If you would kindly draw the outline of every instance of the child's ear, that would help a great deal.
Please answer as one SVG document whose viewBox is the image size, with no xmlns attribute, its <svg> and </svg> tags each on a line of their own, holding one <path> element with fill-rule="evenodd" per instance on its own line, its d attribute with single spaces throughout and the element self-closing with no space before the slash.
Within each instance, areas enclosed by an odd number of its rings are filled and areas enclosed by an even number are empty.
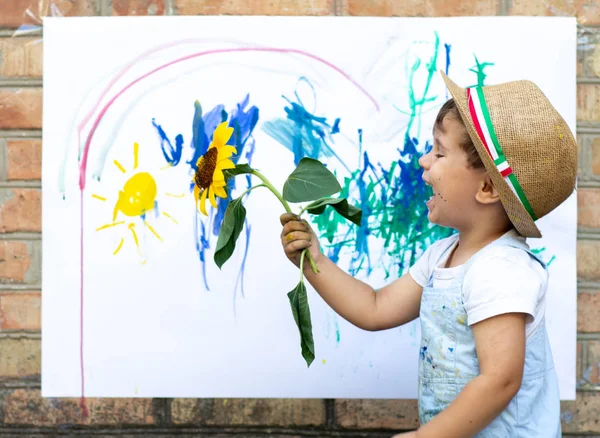
<svg viewBox="0 0 600 438">
<path fill-rule="evenodd" d="M 483 204 L 492 204 L 500 201 L 499 195 L 491 179 L 487 173 L 486 173 L 481 182 L 480 187 L 476 194 L 476 200 Z"/>
</svg>

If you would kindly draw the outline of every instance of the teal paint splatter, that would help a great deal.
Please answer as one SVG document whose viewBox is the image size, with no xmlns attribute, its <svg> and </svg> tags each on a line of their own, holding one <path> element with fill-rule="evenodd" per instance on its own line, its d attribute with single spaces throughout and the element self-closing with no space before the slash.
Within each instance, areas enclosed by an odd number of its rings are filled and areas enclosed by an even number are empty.
<svg viewBox="0 0 600 438">
<path fill-rule="evenodd" d="M 532 247 L 531 252 L 543 260 L 547 267 L 550 267 L 552 263 L 556 260 L 556 255 L 553 255 L 546 261 L 543 256 L 546 251 L 546 247 L 542 247 L 540 248 L 533 248 Z"/>
<path fill-rule="evenodd" d="M 431 43 L 432 48 L 429 57 L 424 59 L 407 56 L 406 67 L 408 81 L 407 94 L 408 107 L 398 111 L 409 117 L 402 143 L 397 149 L 398 155 L 390 164 L 373 163 L 363 144 L 363 129 L 358 129 L 359 159 L 358 168 L 345 178 L 340 196 L 345 197 L 364 211 L 360 227 L 350 226 L 332 210 L 314 219 L 325 253 L 337 264 L 343 251 L 352 254 L 348 270 L 353 276 L 361 272 L 369 276 L 375 268 L 384 270 L 385 277 L 401 276 L 427 247 L 436 241 L 454 234 L 455 230 L 441 227 L 429 222 L 426 202 L 432 194 L 431 189 L 422 180 L 422 170 L 418 163 L 421 156 L 432 148 L 431 131 L 424 139 L 421 131 L 423 114 L 442 102 L 446 97 L 432 94 L 431 87 L 439 61 L 450 66 L 450 46 L 445 44 L 442 54 L 439 35 L 435 33 Z M 485 69 L 495 64 L 488 62 L 482 63 L 475 57 L 476 67 L 469 70 L 476 74 L 477 84 L 484 85 L 486 76 Z M 383 244 L 383 250 L 377 254 L 372 254 L 369 245 L 369 239 L 379 239 Z"/>
<path fill-rule="evenodd" d="M 474 55 L 476 65 L 468 70 L 475 73 L 477 77 L 477 81 L 476 85 L 469 86 L 469 88 L 476 86 L 484 86 L 487 75 L 484 70 L 488 67 L 494 65 L 494 63 L 486 62 L 480 63 L 476 55 Z"/>
<path fill-rule="evenodd" d="M 437 71 L 440 43 L 439 37 L 436 32 L 431 55 L 425 62 L 418 58 L 407 62 L 409 85 L 407 89 L 409 109 L 405 112 L 409 118 L 402 145 L 397 149 L 398 157 L 387 166 L 371 161 L 368 153 L 364 152 L 362 130 L 358 130 L 359 155 L 359 168 L 345 178 L 340 196 L 347 197 L 364 212 L 360 227 L 350 226 L 332 210 L 314 219 L 328 257 L 337 262 L 343 249 L 347 248 L 353 256 L 348 270 L 353 276 L 362 271 L 368 275 L 376 268 L 383 268 L 386 277 L 400 275 L 415 262 L 419 254 L 429 245 L 435 241 L 453 234 L 453 230 L 430 224 L 427 215 L 426 201 L 431 195 L 431 191 L 421 178 L 422 170 L 418 163 L 419 158 L 431 148 L 430 142 L 419 142 L 424 106 L 432 104 L 438 97 L 431 94 L 431 84 Z M 380 254 L 371 254 L 368 242 L 369 238 L 381 239 L 384 249 Z M 424 84 L 417 89 L 416 82 Z"/>
</svg>

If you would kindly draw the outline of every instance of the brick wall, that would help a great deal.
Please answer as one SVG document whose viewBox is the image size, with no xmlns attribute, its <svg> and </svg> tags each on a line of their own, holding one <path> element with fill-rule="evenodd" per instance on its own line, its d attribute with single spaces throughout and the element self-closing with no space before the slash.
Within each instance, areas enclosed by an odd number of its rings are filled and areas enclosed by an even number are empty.
<svg viewBox="0 0 600 438">
<path fill-rule="evenodd" d="M 42 53 L 41 32 L 14 37 L 14 30 L 24 23 L 36 23 L 24 12 L 28 10 L 35 16 L 49 15 L 53 5 L 66 16 L 88 15 L 209 14 L 432 16 L 478 15 L 576 15 L 582 27 L 578 63 L 578 138 L 580 146 L 579 232 L 578 253 L 578 370 L 579 388 L 576 401 L 563 402 L 563 426 L 566 435 L 581 435 L 600 432 L 600 0 L 199 0 L 59 0 L 55 1 L 9 0 L 0 3 L 0 434 L 5 437 L 38 431 L 69 433 L 89 429 L 102 436 L 135 434 L 142 431 L 143 435 L 198 434 L 223 437 L 239 433 L 244 436 L 390 436 L 390 431 L 410 429 L 418 426 L 416 401 L 335 400 L 88 399 L 89 417 L 82 417 L 77 399 L 44 399 L 40 398 L 41 214 L 41 177 Z"/>
</svg>

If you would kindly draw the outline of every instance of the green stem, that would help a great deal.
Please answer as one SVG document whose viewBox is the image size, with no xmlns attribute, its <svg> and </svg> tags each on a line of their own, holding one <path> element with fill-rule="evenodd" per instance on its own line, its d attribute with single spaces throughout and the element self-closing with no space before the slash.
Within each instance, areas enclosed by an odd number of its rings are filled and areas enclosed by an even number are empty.
<svg viewBox="0 0 600 438">
<path fill-rule="evenodd" d="M 264 184 L 259 184 L 254 186 L 253 186 L 249 188 L 240 195 L 239 198 L 241 198 L 251 191 L 257 188 L 262 187 L 268 187 Z"/>
<path fill-rule="evenodd" d="M 258 177 L 263 183 L 279 200 L 282 204 L 285 209 L 287 213 L 292 213 L 292 211 L 289 205 L 276 188 L 259 172 L 255 170 L 253 170 L 252 174 Z"/>
<path fill-rule="evenodd" d="M 310 258 L 310 253 L 308 252 L 308 248 L 307 248 L 302 251 L 300 261 L 300 278 L 299 282 L 302 283 L 303 283 L 303 279 L 304 275 L 303 274 L 304 260 L 305 254 L 309 254 L 308 255 Z"/>
<path fill-rule="evenodd" d="M 301 217 L 301 216 L 308 208 L 312 203 L 309 204 L 303 208 L 302 208 L 298 214 L 299 217 Z"/>
<path fill-rule="evenodd" d="M 253 168 L 252 174 L 258 177 L 262 181 L 264 186 L 268 188 L 277 198 L 281 203 L 285 209 L 287 213 L 293 213 L 289 205 L 278 190 L 268 181 L 268 179 L 259 172 Z M 312 271 L 316 274 L 319 272 L 317 268 L 316 264 L 309 251 L 307 255 Z M 301 269 L 301 275 L 304 273 Z M 302 257 L 301 260 L 302 263 Z"/>
</svg>

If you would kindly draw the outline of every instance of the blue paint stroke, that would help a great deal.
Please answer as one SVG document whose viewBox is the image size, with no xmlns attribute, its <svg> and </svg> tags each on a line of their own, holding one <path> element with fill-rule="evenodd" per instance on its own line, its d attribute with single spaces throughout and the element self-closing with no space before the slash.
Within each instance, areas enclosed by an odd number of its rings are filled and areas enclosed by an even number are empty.
<svg viewBox="0 0 600 438">
<path fill-rule="evenodd" d="M 164 157 L 168 164 L 174 166 L 178 165 L 182 155 L 183 149 L 183 136 L 180 134 L 177 135 L 175 139 L 175 146 L 172 145 L 172 143 L 163 129 L 162 126 L 156 123 L 155 118 L 152 118 L 152 124 L 156 129 L 158 133 L 160 140 L 160 146 Z"/>
<path fill-rule="evenodd" d="M 194 102 L 195 110 L 192 125 L 192 137 L 191 146 L 193 153 L 191 160 L 186 162 L 191 167 L 193 172 L 195 172 L 198 159 L 205 154 L 208 149 L 214 131 L 219 124 L 224 121 L 222 113 L 224 109 L 224 105 L 217 105 L 207 113 L 203 115 L 202 107 L 199 101 Z"/>
<path fill-rule="evenodd" d="M 236 107 L 232 112 L 227 124 L 235 130 L 227 144 L 236 147 L 237 153 L 230 158 L 237 165 L 244 150 L 245 145 L 252 134 L 259 118 L 259 111 L 257 107 L 253 106 L 247 108 L 249 101 L 249 95 L 246 96 Z M 225 212 L 231 199 L 229 197 L 225 199 L 219 198 L 218 203 L 218 207 L 213 229 L 214 236 L 218 236 Z M 235 178 L 227 181 L 227 189 L 228 193 L 232 193 L 235 188 Z M 251 166 L 253 148 L 251 154 L 246 153 L 246 161 Z M 247 180 L 247 188 L 251 187 L 249 177 Z M 228 113 L 221 111 L 226 119 Z"/>
<path fill-rule="evenodd" d="M 194 216 L 193 223 L 194 227 L 195 247 L 201 264 L 202 274 L 202 278 L 207 292 L 211 290 L 210 289 L 207 281 L 206 268 L 206 252 L 210 247 L 210 243 L 206 236 L 205 224 L 200 216 L 194 208 Z"/>
<path fill-rule="evenodd" d="M 451 49 L 451 45 L 446 43 L 444 45 L 446 57 L 444 58 L 446 59 L 445 66 L 445 71 L 446 75 L 449 75 L 449 69 L 451 62 L 450 55 Z"/>
<path fill-rule="evenodd" d="M 340 119 L 336 118 L 332 127 L 327 121 L 326 117 L 317 116 L 307 110 L 299 97 L 298 92 L 294 91 L 296 101 L 292 101 L 285 96 L 281 96 L 290 104 L 284 108 L 287 117 L 276 119 L 263 123 L 263 131 L 293 153 L 295 166 L 302 158 L 307 157 L 320 160 L 324 158 L 335 158 L 350 172 L 348 167 L 335 152 L 330 144 L 331 136 L 339 132 Z M 305 78 L 300 78 L 300 82 L 306 82 L 310 87 L 316 100 L 316 95 L 313 85 Z"/>
<path fill-rule="evenodd" d="M 242 154 L 250 165 L 255 148 L 254 140 L 252 134 L 259 118 L 259 109 L 255 106 L 249 106 L 250 97 L 248 93 L 235 107 L 229 115 L 222 104 L 217 105 L 205 114 L 199 100 L 194 102 L 194 114 L 192 122 L 192 138 L 189 146 L 192 150 L 191 159 L 185 163 L 189 165 L 191 174 L 196 172 L 198 159 L 205 154 L 212 140 L 212 136 L 218 124 L 227 121 L 229 126 L 233 128 L 234 132 L 228 143 L 236 147 L 237 153 L 230 158 L 237 164 Z M 216 211 L 211 209 L 210 218 L 213 226 L 208 226 L 205 219 L 196 214 L 196 221 L 194 229 L 194 238 L 199 259 L 202 266 L 203 280 L 207 290 L 209 290 L 208 281 L 206 274 L 206 250 L 210 249 L 211 234 L 218 237 L 225 212 L 231 200 L 230 196 L 224 199 L 218 198 Z M 239 288 L 243 297 L 245 293 L 243 283 L 244 273 L 250 239 L 250 226 L 246 221 L 246 245 L 240 271 L 236 283 L 234 294 L 234 302 Z M 235 179 L 230 179 L 226 187 L 227 193 L 232 193 L 235 188 Z M 194 185 L 192 180 L 188 190 L 193 191 Z M 250 177 L 246 179 L 247 187 L 250 187 Z"/>
<path fill-rule="evenodd" d="M 449 74 L 449 70 L 451 62 L 450 54 L 451 50 L 451 45 L 446 43 L 444 45 L 446 57 L 445 70 L 446 75 L 448 76 Z M 446 88 L 446 98 L 447 100 L 449 96 L 449 92 Z"/>
</svg>

